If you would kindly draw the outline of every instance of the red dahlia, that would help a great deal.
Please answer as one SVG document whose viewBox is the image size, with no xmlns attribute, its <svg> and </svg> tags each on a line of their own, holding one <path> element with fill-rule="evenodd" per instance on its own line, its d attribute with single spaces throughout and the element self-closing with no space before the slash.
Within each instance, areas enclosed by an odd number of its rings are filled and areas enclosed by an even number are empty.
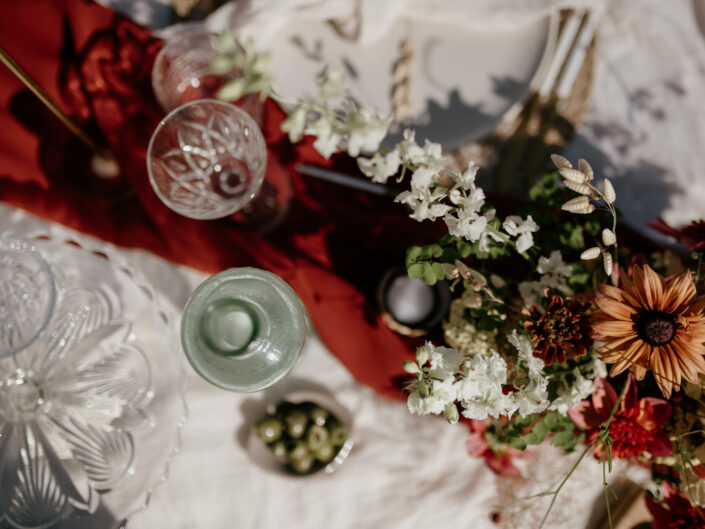
<svg viewBox="0 0 705 529">
<path fill-rule="evenodd" d="M 542 314 L 534 304 L 528 320 L 524 323 L 525 329 L 529 331 L 534 341 L 534 347 L 533 356 L 542 359 L 545 365 L 550 365 L 556 362 L 563 365 L 566 361 L 566 355 L 576 359 L 585 354 L 587 350 L 593 343 L 590 330 L 590 323 L 587 313 L 588 304 L 559 296 L 554 296 L 549 300 L 547 310 Z"/>
<path fill-rule="evenodd" d="M 638 399 L 635 376 L 629 373 L 626 391 L 609 426 L 609 431 L 612 442 L 612 453 L 614 457 L 621 458 L 637 457 L 647 452 L 653 456 L 666 456 L 672 454 L 672 446 L 667 433 L 662 428 L 669 420 L 672 409 L 670 404 L 665 400 L 649 397 Z M 592 401 L 584 401 L 568 412 L 571 418 L 580 428 L 587 431 L 588 436 L 586 441 L 589 445 L 600 434 L 601 426 L 607 422 L 618 400 L 618 396 L 613 387 L 603 378 L 595 382 L 596 388 L 592 395 Z M 598 444 L 594 453 L 598 458 L 602 455 L 604 447 Z"/>
</svg>

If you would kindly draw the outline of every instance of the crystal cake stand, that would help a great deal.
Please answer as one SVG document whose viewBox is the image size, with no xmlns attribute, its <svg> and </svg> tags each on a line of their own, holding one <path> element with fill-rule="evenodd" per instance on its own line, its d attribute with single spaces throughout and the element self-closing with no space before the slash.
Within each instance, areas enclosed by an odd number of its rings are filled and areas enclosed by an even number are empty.
<svg viewBox="0 0 705 529">
<path fill-rule="evenodd" d="M 56 295 L 53 311 L 38 337 L 17 353 L 0 359 L 0 528 L 60 528 L 99 527 L 107 529 L 121 526 L 130 515 L 146 507 L 155 488 L 166 478 L 169 465 L 180 446 L 180 433 L 186 417 L 185 378 L 173 313 L 157 299 L 154 292 L 118 257 L 103 249 L 94 250 L 72 242 L 43 236 L 30 241 L 52 271 Z"/>
</svg>

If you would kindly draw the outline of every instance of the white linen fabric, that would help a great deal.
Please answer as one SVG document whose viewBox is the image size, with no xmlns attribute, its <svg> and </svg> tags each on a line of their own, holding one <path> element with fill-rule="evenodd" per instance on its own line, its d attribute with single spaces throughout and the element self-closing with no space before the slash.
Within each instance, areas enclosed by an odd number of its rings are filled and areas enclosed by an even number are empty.
<svg viewBox="0 0 705 529">
<path fill-rule="evenodd" d="M 322 529 L 404 529 L 426 527 L 457 529 L 535 528 L 537 520 L 543 515 L 548 499 L 532 501 L 520 508 L 509 504 L 512 494 L 524 496 L 546 491 L 560 479 L 577 457 L 558 458 L 550 446 L 522 462 L 530 479 L 526 482 L 495 477 L 480 459 L 472 458 L 464 451 L 469 432 L 463 425 L 450 425 L 440 418 L 411 416 L 404 403 L 383 399 L 367 388 L 360 386 L 341 363 L 324 348 L 312 329 L 299 363 L 281 384 L 258 394 L 237 394 L 213 387 L 198 377 L 188 366 L 189 386 L 186 397 L 190 415 L 182 433 L 182 450 L 172 462 L 168 480 L 157 488 L 147 509 L 131 518 L 127 529 Z M 249 428 L 267 402 L 276 402 L 282 394 L 299 389 L 325 389 L 354 415 L 352 434 L 355 444 L 347 460 L 332 475 L 319 474 L 302 478 L 275 474 L 260 468 L 250 459 L 245 446 Z M 548 527 L 570 527 L 592 529 L 596 517 L 592 504 L 601 507 L 601 467 L 588 457 L 562 491 Z M 193 270 L 172 264 L 143 251 L 110 249 L 117 251 L 168 301 L 180 311 L 192 291 L 207 276 Z M 0 203 L 0 231 L 20 235 L 38 232 L 89 242 L 91 247 L 110 246 L 56 224 L 51 224 Z M 504 508 L 501 526 L 491 522 L 492 512 Z M 104 520 L 94 529 L 111 529 L 111 524 Z"/>
<path fill-rule="evenodd" d="M 605 0 L 241 0 L 228 3 L 210 17 L 209 26 L 215 28 L 230 28 L 246 39 L 251 37 L 265 46 L 268 39 L 283 25 L 298 20 L 333 20 L 348 31 L 344 31 L 346 37 L 361 44 L 367 44 L 379 39 L 398 19 L 440 24 L 451 24 L 472 29 L 490 30 L 529 22 L 562 8 L 588 6 L 595 8 L 601 7 Z"/>
</svg>

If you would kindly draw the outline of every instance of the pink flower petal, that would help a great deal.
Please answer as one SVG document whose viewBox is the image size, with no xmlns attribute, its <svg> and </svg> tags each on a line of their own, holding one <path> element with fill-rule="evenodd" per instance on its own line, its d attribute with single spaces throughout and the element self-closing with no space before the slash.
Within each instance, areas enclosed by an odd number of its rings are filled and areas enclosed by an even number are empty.
<svg viewBox="0 0 705 529">
<path fill-rule="evenodd" d="M 568 411 L 569 416 L 577 426 L 586 430 L 590 430 L 599 427 L 603 420 L 596 412 L 593 404 L 589 401 L 583 401 L 575 407 L 569 410 Z"/>
<path fill-rule="evenodd" d="M 592 395 L 592 399 L 595 411 L 598 415 L 604 419 L 607 419 L 610 415 L 617 401 L 618 397 L 613 387 L 604 379 L 598 379 L 595 383 L 596 388 Z"/>
</svg>

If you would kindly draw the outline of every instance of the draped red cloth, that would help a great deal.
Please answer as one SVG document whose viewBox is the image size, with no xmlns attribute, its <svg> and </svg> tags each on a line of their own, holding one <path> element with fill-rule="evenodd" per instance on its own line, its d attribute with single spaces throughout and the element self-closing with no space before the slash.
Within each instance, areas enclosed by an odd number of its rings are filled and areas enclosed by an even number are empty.
<svg viewBox="0 0 705 529">
<path fill-rule="evenodd" d="M 149 185 L 145 162 L 149 137 L 163 115 L 152 94 L 150 82 L 151 65 L 162 43 L 145 29 L 92 2 L 81 0 L 37 0 L 5 3 L 0 21 L 0 44 L 25 68 L 64 110 L 94 134 L 104 136 L 119 161 L 127 185 L 114 190 L 88 173 L 87 166 L 90 155 L 9 71 L 0 66 L 0 200 L 39 216 L 123 246 L 147 249 L 167 259 L 213 273 L 234 266 L 255 266 L 270 270 L 284 278 L 301 297 L 323 342 L 360 381 L 387 397 L 400 398 L 401 365 L 414 346 L 387 328 L 381 321 L 374 299 L 377 284 L 387 267 L 402 263 L 405 248 L 414 242 L 429 242 L 432 228 L 413 222 L 391 199 L 367 195 L 300 176 L 292 168 L 297 161 L 326 164 L 306 142 L 293 147 L 278 128 L 285 114 L 270 101 L 265 105 L 263 130 L 268 146 L 268 177 L 287 171 L 292 179 L 294 196 L 289 213 L 278 229 L 265 238 L 238 226 L 233 220 L 197 221 L 181 217 L 162 204 Z"/>
</svg>

